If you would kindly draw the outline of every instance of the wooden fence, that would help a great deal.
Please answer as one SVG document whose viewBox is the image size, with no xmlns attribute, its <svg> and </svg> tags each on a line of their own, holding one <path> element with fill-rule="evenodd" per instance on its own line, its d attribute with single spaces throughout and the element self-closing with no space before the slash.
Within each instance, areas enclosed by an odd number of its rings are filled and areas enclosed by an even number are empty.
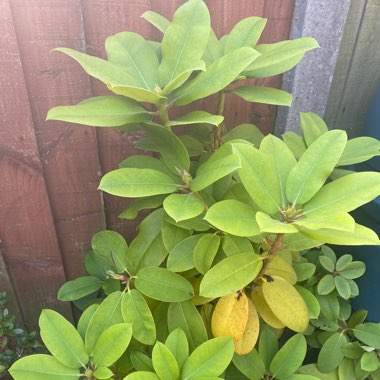
<svg viewBox="0 0 380 380">
<path fill-rule="evenodd" d="M 133 136 L 108 129 L 95 129 L 57 122 L 45 122 L 47 110 L 53 106 L 76 103 L 87 97 L 105 93 L 104 87 L 98 82 L 91 80 L 74 61 L 58 53 L 48 53 L 53 47 L 69 47 L 103 57 L 104 40 L 109 35 L 126 30 L 138 32 L 148 39 L 160 39 L 160 33 L 139 16 L 149 9 L 159 12 L 169 18 L 183 1 L 177 0 L 0 0 L 0 218 L 0 290 L 6 290 L 10 297 L 10 310 L 28 327 L 35 327 L 40 309 L 44 307 L 54 308 L 71 318 L 72 312 L 69 305 L 56 300 L 57 291 L 64 281 L 84 273 L 83 257 L 95 232 L 107 228 L 121 232 L 129 239 L 135 232 L 136 223 L 118 219 L 117 215 L 125 207 L 127 200 L 122 200 L 100 193 L 97 188 L 101 175 L 115 168 L 124 157 L 135 153 Z M 211 12 L 213 27 L 219 36 L 228 32 L 238 20 L 252 15 L 266 17 L 269 21 L 260 42 L 270 43 L 288 38 L 295 0 L 205 0 Z M 232 125 L 249 120 L 257 125 L 266 133 L 272 130 L 276 110 L 272 106 L 247 104 L 231 97 L 227 102 L 228 123 Z M 266 79 L 266 85 L 281 87 L 281 77 Z M 204 104 L 214 113 L 216 105 L 212 100 Z"/>
</svg>

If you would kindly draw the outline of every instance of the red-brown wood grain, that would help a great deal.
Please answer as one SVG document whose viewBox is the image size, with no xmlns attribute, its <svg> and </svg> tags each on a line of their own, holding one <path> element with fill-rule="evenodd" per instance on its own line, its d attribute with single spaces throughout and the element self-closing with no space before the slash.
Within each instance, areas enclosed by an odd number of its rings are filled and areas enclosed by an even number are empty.
<svg viewBox="0 0 380 380">
<path fill-rule="evenodd" d="M 90 85 L 88 76 L 77 63 L 58 52 L 50 52 L 53 48 L 65 46 L 81 51 L 85 49 L 80 0 L 28 0 L 12 0 L 12 12 L 18 39 L 21 58 L 39 150 L 49 195 L 62 256 L 68 278 L 74 278 L 84 274 L 83 258 L 85 253 L 89 248 L 92 235 L 105 227 L 101 193 L 97 190 L 100 170 L 96 132 L 93 128 L 61 122 L 45 121 L 47 111 L 54 106 L 75 104 L 87 97 L 91 96 Z"/>
<path fill-rule="evenodd" d="M 0 74 L 2 91 L 0 93 L 0 179 L 0 196 L 1 202 L 0 225 L 0 238 L 3 243 L 3 252 L 20 304 L 26 325 L 35 326 L 42 306 L 51 307 L 70 317 L 70 306 L 57 301 L 56 296 L 58 288 L 65 280 L 64 270 L 44 177 L 40 160 L 20 58 L 12 20 L 9 1 L 0 1 Z"/>
</svg>

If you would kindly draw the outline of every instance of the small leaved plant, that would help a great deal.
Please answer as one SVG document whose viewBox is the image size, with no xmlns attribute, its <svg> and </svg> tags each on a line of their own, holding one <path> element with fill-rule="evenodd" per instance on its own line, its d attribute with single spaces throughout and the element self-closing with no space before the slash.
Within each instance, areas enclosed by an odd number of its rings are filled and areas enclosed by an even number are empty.
<svg viewBox="0 0 380 380">
<path fill-rule="evenodd" d="M 380 142 L 368 137 L 350 139 L 343 130 L 329 130 L 321 118 L 311 113 L 301 113 L 302 136 L 287 131 L 281 138 L 270 135 L 265 136 L 252 124 L 224 125 L 225 104 L 231 96 L 240 96 L 246 101 L 290 106 L 291 95 L 281 90 L 253 85 L 249 80 L 281 74 L 296 65 L 307 51 L 319 46 L 312 37 L 269 44 L 258 44 L 266 19 L 250 17 L 239 22 L 228 35 L 218 39 L 210 27 L 209 12 L 203 0 L 190 0 L 180 6 L 171 21 L 150 10 L 142 16 L 164 34 L 161 42 L 149 41 L 134 32 L 119 33 L 106 39 L 107 61 L 66 48 L 56 49 L 77 61 L 87 73 L 103 82 L 115 94 L 87 99 L 76 105 L 56 107 L 49 111 L 48 118 L 98 127 L 116 127 L 124 132 L 143 131 L 144 135 L 135 146 L 153 155 L 134 155 L 122 160 L 119 168 L 104 175 L 98 188 L 110 194 L 136 199 L 119 217 L 133 220 L 142 209 L 154 210 L 139 224 L 137 236 L 128 244 L 120 234 L 107 230 L 94 234 L 85 262 L 88 275 L 68 282 L 59 290 L 58 298 L 63 301 L 73 301 L 84 310 L 76 328 L 53 310 L 43 310 L 40 319 L 41 336 L 51 355 L 36 355 L 19 360 L 9 370 L 15 379 L 123 379 L 127 380 L 266 379 L 294 380 L 379 378 L 380 323 L 365 323 L 365 311 L 351 312 L 350 299 L 358 295 L 358 288 L 354 280 L 364 274 L 365 266 L 348 254 L 338 257 L 325 243 L 340 245 L 379 245 L 379 239 L 375 232 L 355 222 L 349 212 L 380 195 L 380 173 L 348 171 L 346 167 L 379 155 Z M 212 114 L 202 109 L 183 113 L 181 107 L 215 94 L 219 97 L 218 110 Z M 316 364 L 306 353 L 314 349 L 319 352 Z"/>
</svg>

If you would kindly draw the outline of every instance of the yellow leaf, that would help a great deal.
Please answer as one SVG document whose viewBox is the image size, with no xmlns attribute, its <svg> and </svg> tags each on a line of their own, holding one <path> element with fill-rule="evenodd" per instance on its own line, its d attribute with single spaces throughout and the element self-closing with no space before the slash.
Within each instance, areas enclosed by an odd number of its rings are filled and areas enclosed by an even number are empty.
<svg viewBox="0 0 380 380">
<path fill-rule="evenodd" d="M 277 276 L 282 278 L 288 281 L 292 285 L 296 284 L 297 280 L 297 276 L 292 266 L 288 262 L 287 260 L 280 256 L 275 256 L 272 260 L 268 266 L 268 268 L 265 273 L 266 274 L 272 276 Z"/>
<path fill-rule="evenodd" d="M 261 286 L 256 286 L 251 294 L 252 299 L 257 310 L 260 316 L 267 324 L 276 329 L 280 329 L 286 327 L 273 313 L 265 300 L 263 295 Z"/>
<path fill-rule="evenodd" d="M 220 298 L 213 312 L 211 323 L 212 332 L 214 337 L 227 336 L 231 336 L 235 341 L 243 335 L 248 321 L 248 298 L 244 293 L 236 292 Z"/>
<path fill-rule="evenodd" d="M 264 281 L 262 285 L 262 289 L 265 300 L 275 316 L 286 326 L 290 329 L 297 332 L 304 332 L 308 326 L 309 320 L 308 313 L 308 309 L 303 299 L 294 287 L 281 277 L 276 276 L 272 276 L 272 281 Z"/>
<path fill-rule="evenodd" d="M 259 317 L 256 309 L 252 301 L 248 298 L 248 303 L 249 311 L 247 325 L 243 335 L 233 343 L 235 343 L 235 352 L 239 355 L 244 355 L 252 351 L 257 341 L 260 329 L 259 322 Z"/>
</svg>

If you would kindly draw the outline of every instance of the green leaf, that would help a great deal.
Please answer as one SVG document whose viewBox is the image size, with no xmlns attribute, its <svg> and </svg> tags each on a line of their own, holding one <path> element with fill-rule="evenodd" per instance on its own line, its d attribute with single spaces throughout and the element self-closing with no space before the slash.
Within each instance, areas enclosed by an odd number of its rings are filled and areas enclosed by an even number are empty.
<svg viewBox="0 0 380 380">
<path fill-rule="evenodd" d="M 340 245 L 379 245 L 379 239 L 375 232 L 368 228 L 356 223 L 354 231 L 343 231 L 331 229 L 327 229 L 311 230 L 303 229 L 301 233 L 312 239 L 318 240 L 325 243 Z"/>
<path fill-rule="evenodd" d="M 86 352 L 91 355 L 96 344 L 100 336 L 105 330 L 111 326 L 124 322 L 122 317 L 121 308 L 121 301 L 123 296 L 123 292 L 118 291 L 109 295 L 99 306 L 96 310 L 88 325 L 86 332 L 85 339 L 85 344 Z"/>
<path fill-rule="evenodd" d="M 132 325 L 129 323 L 119 323 L 111 326 L 104 330 L 97 341 L 92 354 L 93 358 L 93 362 L 96 367 L 108 367 L 115 363 L 121 356 L 127 348 L 130 342 L 132 335 Z"/>
<path fill-rule="evenodd" d="M 172 193 L 178 190 L 178 186 L 173 179 L 166 174 L 152 169 L 123 168 L 114 170 L 103 176 L 100 182 L 99 189 L 113 195 L 124 197 L 140 197 Z"/>
<path fill-rule="evenodd" d="M 186 335 L 187 340 L 189 345 L 190 351 L 192 351 L 208 339 L 207 332 L 202 318 L 199 313 L 197 309 L 191 301 L 183 301 L 185 302 L 174 303 L 170 303 L 168 311 L 168 327 L 170 332 L 178 328 L 182 329 Z"/>
<path fill-rule="evenodd" d="M 186 279 L 181 276 L 166 269 L 158 267 L 146 267 L 139 270 L 134 283 L 137 289 L 148 297 L 165 302 L 175 302 L 184 301 L 191 298 L 194 295 L 192 286 Z"/>
<path fill-rule="evenodd" d="M 282 206 L 284 209 L 287 205 L 286 190 L 286 184 L 288 176 L 290 172 L 297 162 L 292 152 L 283 141 L 276 137 L 272 135 L 267 135 L 262 141 L 260 145 L 260 152 L 266 153 L 266 159 L 268 160 L 270 167 L 275 169 L 275 173 L 278 178 L 281 194 Z"/>
<path fill-rule="evenodd" d="M 202 281 L 200 287 L 200 295 L 205 297 L 214 298 L 223 296 L 234 292 L 244 287 L 254 279 L 260 271 L 262 267 L 262 260 L 260 260 L 259 256 L 251 252 L 245 252 L 232 256 L 228 257 L 217 264 L 207 272 Z"/>
<path fill-rule="evenodd" d="M 320 255 L 319 260 L 323 268 L 327 270 L 329 272 L 334 272 L 335 268 L 335 264 L 333 260 L 328 256 L 321 256 Z"/>
<path fill-rule="evenodd" d="M 308 308 L 309 315 L 309 319 L 317 319 L 320 314 L 320 306 L 318 301 L 314 294 L 307 289 L 299 285 L 295 285 L 296 289 L 303 299 Z"/>
<path fill-rule="evenodd" d="M 324 373 L 320 372 L 316 364 L 310 364 L 300 367 L 300 368 L 297 372 L 301 374 L 310 375 L 322 380 L 339 380 L 338 374 L 336 370 L 332 372 L 328 373 Z"/>
<path fill-rule="evenodd" d="M 225 142 L 238 139 L 246 140 L 247 141 L 258 147 L 264 137 L 264 136 L 258 127 L 252 124 L 241 124 L 228 131 L 223 137 L 223 141 Z"/>
<path fill-rule="evenodd" d="M 173 175 L 166 165 L 165 165 L 163 161 L 156 158 L 150 156 L 140 155 L 132 155 L 123 160 L 119 165 L 119 168 L 132 168 L 149 169 L 153 169 L 165 173 L 174 178 L 177 178 L 177 176 Z"/>
<path fill-rule="evenodd" d="M 145 102 L 155 104 L 160 104 L 166 100 L 165 97 L 153 91 L 142 88 L 132 86 L 128 85 L 114 84 L 108 83 L 107 85 L 108 89 L 115 93 L 115 94 L 119 95 L 133 99 L 138 102 Z"/>
<path fill-rule="evenodd" d="M 190 157 L 194 157 L 202 155 L 206 153 L 205 144 L 206 143 L 201 142 L 199 138 L 201 137 L 196 138 L 190 135 L 180 135 L 179 138 L 184 145 Z"/>
<path fill-rule="evenodd" d="M 360 361 L 360 365 L 362 370 L 369 372 L 373 372 L 377 370 L 379 367 L 379 360 L 377 356 L 376 352 L 372 351 L 373 352 L 368 352 L 364 353 Z"/>
<path fill-rule="evenodd" d="M 279 74 L 289 70 L 297 64 L 302 58 L 305 52 L 317 48 L 319 46 L 315 39 L 310 37 L 305 37 L 292 40 L 277 42 L 279 43 L 258 45 L 254 48 L 261 54 L 251 65 L 247 67 L 243 75 L 250 77 L 259 78 L 267 77 Z"/>
<path fill-rule="evenodd" d="M 322 277 L 322 278 L 318 284 L 317 290 L 319 295 L 325 295 L 330 293 L 335 289 L 335 285 L 334 278 L 331 274 L 326 274 L 326 275 Z"/>
<path fill-rule="evenodd" d="M 363 309 L 359 309 L 352 313 L 352 314 L 348 321 L 348 327 L 353 328 L 357 325 L 363 323 L 366 319 L 368 315 L 368 311 Z"/>
<path fill-rule="evenodd" d="M 345 269 L 340 271 L 340 275 L 345 278 L 348 279 L 355 279 L 362 276 L 365 272 L 366 267 L 364 263 L 359 261 L 354 261 L 347 265 Z"/>
<path fill-rule="evenodd" d="M 363 323 L 355 326 L 353 330 L 355 337 L 367 345 L 368 345 L 377 349 L 379 349 L 380 347 L 380 324 L 378 323 Z"/>
<path fill-rule="evenodd" d="M 322 245 L 320 241 L 309 238 L 300 233 L 296 233 L 298 234 L 286 234 L 284 240 L 284 244 L 283 248 L 289 251 L 299 251 L 308 249 Z"/>
<path fill-rule="evenodd" d="M 19 380 L 52 380 L 52 378 L 59 380 L 74 380 L 80 378 L 80 374 L 79 369 L 75 369 L 69 368 L 50 355 L 40 354 L 36 354 L 23 357 L 15 362 L 11 367 L 9 371 L 13 378 Z"/>
<path fill-rule="evenodd" d="M 348 141 L 346 146 L 338 163 L 338 166 L 344 166 L 359 163 L 366 161 L 375 156 L 379 156 L 380 143 L 377 139 L 370 137 L 363 136 L 361 137 L 353 138 Z"/>
<path fill-rule="evenodd" d="M 353 258 L 352 255 L 348 254 L 345 254 L 340 257 L 339 258 L 336 263 L 336 269 L 337 271 L 341 271 L 347 268 L 347 266 L 351 263 Z"/>
<path fill-rule="evenodd" d="M 203 36 L 208 36 L 210 31 L 210 16 L 207 7 L 203 1 L 197 0 L 190 0 L 176 10 L 172 22 L 165 31 L 161 46 L 162 56 L 162 61 L 158 69 L 159 78 L 162 85 L 166 85 L 179 75 L 198 64 L 206 48 L 208 40 Z"/>
<path fill-rule="evenodd" d="M 342 347 L 342 351 L 345 356 L 346 357 L 352 359 L 360 359 L 363 354 L 364 351 L 359 342 L 355 341 L 357 342 L 351 342 L 346 344 Z"/>
<path fill-rule="evenodd" d="M 169 334 L 167 323 L 167 315 L 169 304 L 164 302 L 162 302 L 156 307 L 153 313 L 153 315 L 155 322 L 157 334 L 157 340 L 160 341 L 165 341 L 165 340 Z"/>
<path fill-rule="evenodd" d="M 311 112 L 300 112 L 300 122 L 303 135 L 305 141 L 308 147 L 319 137 L 324 133 L 328 132 L 328 128 L 322 118 L 315 114 Z"/>
<path fill-rule="evenodd" d="M 304 141 L 300 136 L 295 133 L 291 131 L 290 131 L 283 133 L 282 137 L 285 143 L 289 148 L 292 152 L 296 159 L 298 159 L 303 155 L 307 148 Z"/>
<path fill-rule="evenodd" d="M 203 56 L 202 59 L 206 64 L 206 66 L 208 66 L 214 62 L 223 55 L 223 48 L 222 44 L 218 39 L 215 34 L 211 27 L 207 46 Z"/>
<path fill-rule="evenodd" d="M 259 226 L 260 230 L 260 232 L 281 233 L 296 233 L 299 231 L 298 230 L 294 225 L 285 223 L 278 220 L 272 218 L 266 214 L 259 211 L 259 212 L 256 213 L 256 220 Z"/>
<path fill-rule="evenodd" d="M 83 311 L 83 312 L 80 317 L 77 326 L 77 330 L 83 339 L 85 338 L 86 331 L 89 323 L 91 319 L 99 305 L 97 304 L 93 304 L 89 306 Z"/>
<path fill-rule="evenodd" d="M 334 333 L 331 337 L 327 339 L 327 340 L 322 347 L 318 357 L 318 368 L 323 372 L 330 372 L 336 369 L 344 358 L 344 355 L 342 351 L 342 347 L 348 342 L 346 336 L 340 333 Z"/>
<path fill-rule="evenodd" d="M 238 174 L 242 183 L 256 205 L 262 209 L 266 214 L 274 214 L 278 212 L 281 207 L 281 191 L 279 182 L 275 168 L 271 167 L 266 155 L 253 147 L 246 144 L 235 144 L 232 145 L 234 153 L 238 154 L 241 160 L 242 168 L 238 170 Z"/>
<path fill-rule="evenodd" d="M 154 90 L 158 80 L 157 75 L 157 71 L 159 64 L 157 56 L 155 51 L 148 41 L 146 41 L 139 34 L 131 32 L 121 32 L 107 38 L 105 42 L 105 47 L 108 58 L 108 61 L 121 67 L 126 71 L 133 80 L 133 82 L 128 82 L 129 85 L 150 90 Z"/>
<path fill-rule="evenodd" d="M 182 272 L 194 268 L 193 259 L 193 251 L 196 245 L 199 240 L 204 234 L 200 234 L 198 235 L 191 236 L 181 241 L 170 251 L 167 263 L 167 268 L 174 272 Z"/>
<path fill-rule="evenodd" d="M 313 263 L 293 263 L 293 268 L 295 271 L 297 275 L 297 282 L 301 282 L 306 280 L 312 276 L 315 273 L 316 267 Z"/>
<path fill-rule="evenodd" d="M 91 241 L 92 248 L 95 254 L 103 258 L 108 262 L 114 266 L 119 273 L 123 273 L 126 269 L 126 258 L 128 250 L 127 244 L 124 238 L 118 233 L 114 231 L 105 230 L 99 232 L 94 235 Z"/>
<path fill-rule="evenodd" d="M 209 160 L 202 164 L 198 169 L 195 178 L 191 181 L 190 186 L 191 191 L 199 191 L 204 189 L 217 181 L 222 178 L 233 172 L 237 169 L 241 168 L 241 165 L 239 157 L 235 155 L 230 155 L 217 159 Z"/>
<path fill-rule="evenodd" d="M 233 357 L 234 347 L 232 339 L 229 337 L 220 337 L 211 339 L 201 345 L 194 350 L 185 363 L 182 372 L 182 380 L 194 380 L 202 377 L 215 377 L 220 375 L 227 367 Z"/>
<path fill-rule="evenodd" d="M 307 228 L 313 230 L 324 228 L 328 228 L 343 231 L 353 232 L 355 227 L 355 220 L 347 213 L 329 214 L 329 215 L 322 211 L 321 213 L 318 212 L 310 213 L 305 216 L 295 220 L 294 223 L 295 225 Z"/>
<path fill-rule="evenodd" d="M 155 373 L 147 371 L 136 371 L 138 372 L 134 372 L 126 376 L 123 380 L 161 380 Z"/>
<path fill-rule="evenodd" d="M 159 266 L 165 258 L 167 254 L 167 252 L 162 240 L 161 229 L 163 218 L 163 209 L 158 209 L 147 216 L 139 225 L 139 231 L 136 237 L 134 238 L 129 247 L 127 257 L 127 264 L 129 272 L 133 274 L 137 273 L 138 269 L 148 266 Z"/>
<path fill-rule="evenodd" d="M 137 123 L 147 121 L 151 119 L 150 115 L 143 107 L 132 101 L 119 96 L 99 96 L 84 100 L 76 105 L 55 107 L 49 110 L 47 116 L 46 120 L 57 120 L 81 124 L 98 127 L 110 127 L 121 126 L 130 123 Z"/>
<path fill-rule="evenodd" d="M 231 256 L 244 252 L 254 251 L 253 248 L 252 244 L 249 239 L 246 238 L 236 237 L 235 236 L 226 234 L 223 238 L 222 245 L 223 252 L 224 252 L 226 256 Z"/>
<path fill-rule="evenodd" d="M 320 305 L 321 311 L 321 312 L 327 319 L 332 321 L 336 321 L 339 315 L 340 309 L 339 303 L 337 297 L 334 293 L 331 293 L 327 295 L 322 295 L 316 294 L 316 296 Z"/>
<path fill-rule="evenodd" d="M 129 292 L 124 294 L 121 305 L 123 320 L 128 323 L 132 323 L 133 333 L 134 338 L 146 345 L 153 345 L 156 339 L 156 329 L 153 317 L 149 307 L 143 296 L 135 289 L 131 289 Z"/>
<path fill-rule="evenodd" d="M 203 201 L 198 195 L 193 193 L 187 194 L 172 194 L 167 197 L 166 198 L 163 203 L 163 206 L 168 215 L 172 218 L 177 222 L 193 218 L 201 214 L 204 210 L 206 206 Z"/>
<path fill-rule="evenodd" d="M 344 358 L 342 362 L 340 364 L 338 369 L 339 379 L 352 380 L 357 380 L 355 373 L 355 363 L 354 361 L 347 358 Z"/>
<path fill-rule="evenodd" d="M 293 373 L 301 366 L 306 355 L 307 346 L 305 337 L 299 333 L 290 338 L 281 348 L 276 354 L 273 359 L 270 365 L 270 371 L 273 376 L 280 378 L 285 378 Z"/>
<path fill-rule="evenodd" d="M 204 111 L 199 110 L 197 111 L 193 111 L 186 114 L 174 120 L 171 120 L 167 125 L 171 126 L 182 125 L 201 124 L 203 123 L 212 125 L 217 126 L 223 122 L 224 117 L 220 115 L 213 115 L 209 113 Z"/>
<path fill-rule="evenodd" d="M 211 267 L 220 245 L 220 236 L 213 234 L 205 234 L 200 238 L 195 247 L 193 253 L 193 260 L 195 268 L 202 274 L 205 274 Z"/>
<path fill-rule="evenodd" d="M 163 34 L 166 30 L 170 25 L 170 21 L 168 20 L 163 16 L 153 11 L 147 11 L 143 13 L 141 17 L 148 21 L 149 22 L 153 25 L 159 30 L 160 30 Z"/>
<path fill-rule="evenodd" d="M 144 197 L 146 198 L 137 199 L 130 203 L 126 209 L 117 216 L 120 218 L 131 220 L 135 219 L 140 211 L 144 209 L 154 209 L 162 205 L 166 195 L 154 195 L 156 196 Z"/>
<path fill-rule="evenodd" d="M 335 276 L 334 279 L 336 289 L 339 294 L 343 299 L 347 300 L 349 299 L 351 295 L 351 291 L 350 286 L 348 282 L 345 278 L 338 275 L 339 276 Z"/>
<path fill-rule="evenodd" d="M 255 348 L 251 352 L 245 355 L 239 355 L 235 354 L 233 358 L 233 362 L 236 367 L 243 375 L 252 380 L 261 380 L 266 372 L 266 368 L 262 359 L 257 352 Z"/>
<path fill-rule="evenodd" d="M 240 201 L 234 200 L 225 200 L 216 203 L 210 207 L 204 219 L 217 228 L 233 235 L 246 237 L 258 235 L 260 232 L 256 219 L 256 214 L 254 209 Z"/>
<path fill-rule="evenodd" d="M 238 22 L 233 28 L 230 33 L 226 38 L 224 49 L 224 52 L 227 53 L 244 46 L 254 48 L 256 45 L 266 24 L 267 20 L 265 18 L 257 17 L 248 17 Z"/>
<path fill-rule="evenodd" d="M 166 348 L 167 346 L 174 356 L 178 364 L 179 369 L 181 370 L 189 355 L 189 347 L 186 335 L 184 331 L 180 328 L 176 328 L 170 333 L 165 342 Z"/>
<path fill-rule="evenodd" d="M 338 130 L 333 130 L 322 135 L 311 145 L 301 157 L 299 161 L 290 172 L 288 178 L 286 188 L 287 199 L 294 204 L 303 204 L 307 202 L 318 192 L 337 163 L 346 144 L 347 138 L 346 132 Z"/>
<path fill-rule="evenodd" d="M 260 332 L 259 347 L 259 355 L 265 365 L 264 364 L 264 369 L 269 368 L 270 364 L 273 359 L 279 348 L 278 338 L 275 334 L 273 329 L 266 325 L 264 325 Z"/>
<path fill-rule="evenodd" d="M 109 262 L 102 257 L 97 255 L 92 251 L 91 251 L 87 253 L 86 252 L 85 263 L 85 267 L 86 271 L 90 274 L 90 276 L 96 277 L 104 281 L 107 280 L 107 276 L 106 272 L 113 269 L 113 270 L 117 269 L 114 266 L 114 262 Z"/>
<path fill-rule="evenodd" d="M 79 277 L 74 280 L 71 280 L 67 282 L 59 289 L 57 297 L 60 301 L 72 301 L 77 300 L 81 298 L 94 292 L 100 288 L 103 281 L 96 277 L 90 276 L 82 276 L 84 277 Z"/>
<path fill-rule="evenodd" d="M 143 353 L 138 351 L 131 351 L 130 355 L 130 359 L 134 369 L 138 371 L 154 371 L 153 367 L 152 360 L 150 357 Z"/>
<path fill-rule="evenodd" d="M 304 205 L 303 210 L 305 215 L 314 212 L 329 214 L 331 214 L 331 210 L 334 210 L 334 214 L 342 212 L 349 212 L 366 203 L 372 200 L 378 196 L 380 192 L 380 173 L 370 172 L 361 172 L 348 175 L 340 178 L 322 187 L 319 191 L 309 202 Z"/>
<path fill-rule="evenodd" d="M 154 124 L 146 124 L 144 128 L 148 132 L 149 136 L 152 140 L 157 148 L 162 157 L 163 161 L 171 171 L 175 174 L 180 175 L 184 170 L 188 171 L 190 166 L 190 161 L 188 153 L 182 142 L 181 142 L 177 136 L 166 128 L 162 126 Z"/>
<path fill-rule="evenodd" d="M 217 92 L 225 88 L 236 79 L 239 75 L 258 55 L 256 51 L 247 47 L 242 47 L 231 52 L 223 56 L 210 65 L 205 72 L 202 72 L 189 82 L 176 91 L 173 101 L 177 105 L 185 105 L 199 99 L 204 98 Z"/>
<path fill-rule="evenodd" d="M 77 368 L 86 366 L 89 358 L 85 350 L 84 343 L 80 334 L 76 331 L 75 327 L 68 322 L 65 318 L 58 313 L 52 310 L 44 309 L 41 313 L 39 320 L 39 325 L 41 333 L 41 337 L 46 347 L 56 359 L 69 368 Z"/>
<path fill-rule="evenodd" d="M 179 368 L 175 358 L 171 351 L 164 344 L 160 342 L 156 342 L 155 346 L 153 347 L 152 354 L 152 360 L 155 371 L 160 378 L 160 379 L 171 380 L 177 380 L 179 377 Z"/>
<path fill-rule="evenodd" d="M 96 379 L 105 379 L 107 380 L 113 377 L 113 373 L 109 368 L 105 367 L 98 367 L 93 373 Z"/>
<path fill-rule="evenodd" d="M 192 231 L 185 229 L 181 227 L 177 224 L 173 224 L 165 220 L 162 223 L 161 229 L 162 239 L 166 250 L 169 252 L 180 242 L 192 235 Z"/>
<path fill-rule="evenodd" d="M 260 103 L 283 106 L 290 106 L 292 102 L 292 95 L 285 91 L 273 88 L 258 86 L 243 86 L 236 88 L 233 92 L 245 100 L 249 102 Z"/>
</svg>

